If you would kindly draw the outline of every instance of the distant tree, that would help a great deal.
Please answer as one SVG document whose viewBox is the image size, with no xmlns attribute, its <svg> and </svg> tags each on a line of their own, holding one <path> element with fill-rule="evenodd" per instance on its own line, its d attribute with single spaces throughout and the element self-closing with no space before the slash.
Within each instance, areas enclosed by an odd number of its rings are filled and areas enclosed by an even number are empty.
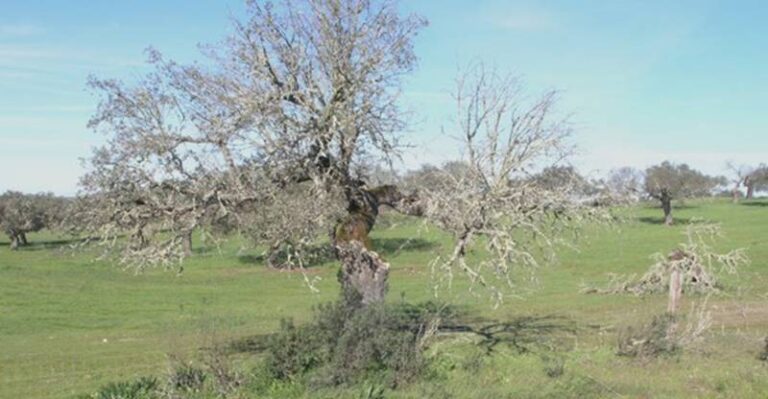
<svg viewBox="0 0 768 399">
<path fill-rule="evenodd" d="M 605 186 L 613 196 L 626 200 L 635 200 L 639 198 L 643 191 L 643 183 L 644 179 L 643 172 L 631 167 L 622 167 L 611 170 L 605 182 Z"/>
<path fill-rule="evenodd" d="M 768 189 L 768 165 L 762 164 L 757 166 L 741 165 L 737 165 L 729 161 L 726 166 L 730 174 L 730 181 L 732 185 L 731 194 L 734 203 L 738 201 L 741 194 L 741 189 L 742 185 L 746 190 L 745 198 L 749 199 L 753 199 L 755 191 Z"/>
<path fill-rule="evenodd" d="M 583 195 L 588 195 L 592 194 L 596 191 L 592 184 L 584 177 L 572 166 L 556 165 L 546 167 L 532 177 L 536 185 L 546 190 L 553 190 L 567 188 L 571 191 Z"/>
<path fill-rule="evenodd" d="M 0 196 L 0 229 L 9 237 L 11 250 L 15 250 L 20 246 L 28 245 L 27 234 L 41 230 L 47 227 L 53 227 L 59 224 L 64 213 L 66 199 L 58 198 L 51 193 L 29 194 L 13 191 L 8 191 Z"/>
<path fill-rule="evenodd" d="M 744 175 L 743 184 L 746 188 L 746 199 L 753 199 L 755 191 L 760 191 L 768 189 L 768 165 L 761 164 Z"/>
<path fill-rule="evenodd" d="M 718 178 L 711 177 L 691 168 L 686 164 L 674 164 L 668 161 L 648 168 L 645 172 L 645 192 L 652 198 L 660 201 L 664 214 L 664 223 L 668 225 L 673 224 L 672 209 L 672 201 L 692 197 L 708 195 L 722 181 Z"/>
</svg>

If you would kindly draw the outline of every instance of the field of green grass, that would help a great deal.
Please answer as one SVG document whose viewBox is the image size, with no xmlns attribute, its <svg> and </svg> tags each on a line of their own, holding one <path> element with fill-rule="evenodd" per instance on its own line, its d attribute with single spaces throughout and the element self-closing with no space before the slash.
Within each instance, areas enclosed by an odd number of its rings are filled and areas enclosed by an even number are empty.
<svg viewBox="0 0 768 399">
<path fill-rule="evenodd" d="M 517 323 L 522 351 L 501 346 L 493 356 L 480 356 L 465 339 L 444 339 L 429 349 L 435 359 L 436 376 L 384 394 L 388 397 L 422 398 L 577 397 L 680 398 L 692 397 L 768 398 L 768 364 L 757 359 L 768 331 L 768 202 L 753 201 L 740 204 L 714 200 L 689 203 L 674 211 L 679 223 L 671 228 L 660 224 L 661 210 L 643 205 L 623 212 L 627 221 L 610 228 L 587 228 L 578 250 L 561 250 L 557 262 L 538 271 L 536 285 L 527 286 L 521 298 L 509 298 L 496 310 L 485 297 L 469 294 L 459 278 L 451 291 L 441 291 L 441 298 L 475 316 Z M 309 269 L 309 278 L 320 277 L 318 294 L 308 290 L 301 273 L 269 270 L 260 263 L 257 251 L 241 252 L 234 243 L 218 247 L 198 242 L 194 256 L 186 263 L 182 274 L 157 270 L 136 274 L 93 259 L 91 254 L 70 252 L 65 238 L 46 232 L 30 236 L 33 245 L 12 253 L 0 240 L 0 398 L 64 398 L 94 391 L 104 383 L 146 375 L 161 375 L 167 368 L 169 356 L 194 357 L 200 349 L 222 341 L 274 332 L 282 318 L 290 317 L 299 322 L 308 319 L 313 306 L 337 296 L 336 267 L 331 263 Z M 609 273 L 642 273 L 650 265 L 653 252 L 668 252 L 681 242 L 686 223 L 696 218 L 722 223 L 725 236 L 717 245 L 720 249 L 746 248 L 751 263 L 724 281 L 726 289 L 709 300 L 714 322 L 700 349 L 675 356 L 641 360 L 615 356 L 617 330 L 623 326 L 640 323 L 665 310 L 664 295 L 643 297 L 581 294 L 582 285 L 606 283 Z M 375 245 L 391 264 L 390 300 L 420 302 L 434 298 L 427 262 L 449 242 L 435 231 L 424 231 L 418 220 L 385 219 L 374 231 Z M 298 393 L 302 397 L 357 397 L 361 389 L 345 389 Z M 538 342 L 557 347 L 551 351 L 538 351 Z M 684 297 L 684 308 L 702 297 Z"/>
</svg>

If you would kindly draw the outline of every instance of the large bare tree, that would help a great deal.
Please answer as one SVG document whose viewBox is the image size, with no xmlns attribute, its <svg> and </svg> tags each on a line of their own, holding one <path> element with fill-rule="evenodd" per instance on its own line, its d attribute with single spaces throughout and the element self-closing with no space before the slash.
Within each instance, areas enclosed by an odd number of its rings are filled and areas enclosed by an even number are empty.
<svg viewBox="0 0 768 399">
<path fill-rule="evenodd" d="M 716 186 L 721 183 L 719 178 L 711 177 L 691 168 L 686 164 L 675 164 L 664 160 L 661 164 L 649 167 L 645 172 L 645 192 L 653 199 L 660 201 L 664 214 L 664 224 L 671 225 L 674 221 L 672 214 L 672 200 L 676 200 L 699 196 L 709 195 Z"/>
<path fill-rule="evenodd" d="M 148 52 L 155 71 L 130 85 L 114 80 L 92 79 L 91 85 L 103 98 L 89 126 L 106 133 L 110 142 L 92 155 L 90 171 L 83 177 L 77 222 L 128 265 L 141 267 L 158 264 L 177 265 L 188 253 L 188 236 L 193 230 L 242 232 L 301 267 L 319 236 L 330 230 L 333 249 L 341 262 L 340 282 L 347 301 L 361 305 L 383 300 L 387 290 L 389 265 L 376 253 L 368 236 L 383 205 L 406 213 L 424 216 L 457 235 L 457 247 L 442 268 L 458 265 L 475 280 L 484 283 L 481 270 L 467 266 L 462 257 L 479 235 L 494 254 L 496 274 L 501 277 L 514 264 L 534 264 L 534 257 L 525 240 L 518 241 L 516 231 L 527 232 L 538 242 L 552 244 L 559 239 L 556 230 L 572 209 L 561 190 L 540 190 L 529 180 L 531 170 L 561 160 L 569 128 L 552 111 L 556 96 L 553 92 L 527 104 L 517 81 L 483 73 L 461 81 L 457 96 L 459 127 L 467 152 L 468 174 L 446 178 L 440 189 L 408 194 L 395 185 L 371 186 L 359 172 L 398 156 L 405 119 L 397 101 L 402 77 L 415 66 L 412 40 L 426 22 L 418 16 L 400 16 L 394 2 L 385 0 L 309 0 L 277 4 L 248 1 L 248 19 L 235 22 L 235 33 L 217 45 L 203 48 L 209 62 L 184 66 L 165 59 L 157 50 Z"/>
</svg>

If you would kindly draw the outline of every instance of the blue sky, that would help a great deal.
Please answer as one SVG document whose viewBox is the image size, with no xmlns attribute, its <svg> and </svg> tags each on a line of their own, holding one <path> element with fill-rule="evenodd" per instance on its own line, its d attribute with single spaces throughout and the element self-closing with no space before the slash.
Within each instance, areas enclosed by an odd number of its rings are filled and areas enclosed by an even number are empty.
<svg viewBox="0 0 768 399">
<path fill-rule="evenodd" d="M 665 159 L 686 162 L 709 173 L 723 173 L 726 160 L 749 164 L 768 161 L 768 43 L 768 1 L 503 1 L 414 0 L 401 2 L 404 12 L 418 12 L 431 22 L 415 41 L 420 60 L 418 70 L 406 80 L 403 103 L 415 112 L 414 123 L 405 136 L 416 146 L 405 155 L 403 167 L 414 167 L 423 162 L 440 162 L 458 154 L 456 142 L 440 133 L 453 109 L 449 95 L 458 66 L 482 59 L 502 70 L 522 75 L 532 93 L 551 88 L 562 89 L 561 110 L 572 113 L 580 152 L 572 161 L 585 172 L 596 175 L 613 167 L 628 165 L 642 168 Z M 87 75 L 131 79 L 145 72 L 143 49 L 150 45 L 177 60 L 190 61 L 198 57 L 196 44 L 215 42 L 229 31 L 229 17 L 243 14 L 241 1 L 160 1 L 100 2 L 78 0 L 0 1 L 0 190 L 47 191 L 73 195 L 81 169 L 79 160 L 103 139 L 84 127 L 96 104 L 96 98 L 85 89 Z"/>
</svg>

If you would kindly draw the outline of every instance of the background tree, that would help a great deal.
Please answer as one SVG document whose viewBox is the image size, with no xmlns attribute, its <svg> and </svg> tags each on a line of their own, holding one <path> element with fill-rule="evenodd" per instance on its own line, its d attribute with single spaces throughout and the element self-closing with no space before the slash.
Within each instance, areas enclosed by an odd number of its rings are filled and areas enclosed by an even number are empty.
<svg viewBox="0 0 768 399">
<path fill-rule="evenodd" d="M 613 194 L 612 195 L 625 201 L 634 201 L 638 200 L 643 192 L 643 187 L 644 179 L 643 172 L 631 167 L 620 167 L 610 171 L 605 182 L 606 189 Z"/>
<path fill-rule="evenodd" d="M 9 191 L 0 196 L 0 228 L 9 237 L 11 250 L 15 250 L 20 246 L 28 245 L 27 233 L 39 231 L 44 228 L 58 226 L 64 213 L 66 199 L 58 198 L 51 193 L 29 194 L 24 194 L 20 192 Z"/>
<path fill-rule="evenodd" d="M 768 166 L 764 164 L 760 164 L 760 165 L 750 170 L 746 173 L 744 173 L 743 184 L 746 188 L 746 199 L 753 199 L 755 191 L 760 191 L 768 189 Z"/>
<path fill-rule="evenodd" d="M 648 168 L 645 172 L 645 192 L 652 198 L 660 201 L 664 214 L 664 223 L 668 225 L 673 224 L 672 209 L 672 200 L 676 200 L 699 196 L 709 195 L 714 188 L 720 183 L 720 179 L 708 176 L 691 168 L 686 164 L 674 164 L 668 161 Z"/>
<path fill-rule="evenodd" d="M 85 234 L 99 238 L 108 250 L 119 252 L 121 261 L 139 268 L 155 264 L 176 265 L 186 256 L 183 237 L 196 228 L 214 232 L 217 225 L 249 235 L 253 242 L 281 251 L 301 267 L 309 246 L 330 229 L 333 248 L 341 263 L 339 278 L 346 301 L 356 306 L 381 301 L 387 290 L 389 265 L 373 250 L 369 234 L 383 205 L 411 214 L 422 215 L 455 234 L 459 243 L 444 269 L 458 263 L 476 281 L 483 281 L 479 269 L 468 268 L 462 258 L 476 236 L 487 236 L 499 276 L 515 265 L 534 263 L 534 252 L 513 233 L 527 230 L 543 244 L 558 241 L 557 228 L 570 208 L 561 192 L 536 189 L 534 184 L 513 182 L 530 177 L 530 169 L 551 156 L 561 160 L 568 126 L 552 114 L 556 94 L 550 92 L 526 107 L 517 81 L 482 74 L 472 81 L 462 81 L 457 95 L 462 134 L 469 152 L 468 173 L 418 197 L 393 185 L 372 186 L 361 172 L 377 162 L 388 165 L 399 153 L 400 138 L 405 122 L 397 103 L 401 78 L 415 66 L 412 39 L 426 22 L 417 16 L 400 17 L 395 2 L 360 0 L 310 0 L 278 4 L 248 1 L 248 20 L 235 22 L 235 33 L 215 48 L 205 48 L 209 64 L 182 65 L 164 59 L 156 50 L 148 52 L 155 70 L 134 84 L 93 78 L 91 85 L 103 98 L 89 126 L 108 135 L 108 143 L 92 155 L 90 171 L 82 178 L 81 212 Z"/>
</svg>

